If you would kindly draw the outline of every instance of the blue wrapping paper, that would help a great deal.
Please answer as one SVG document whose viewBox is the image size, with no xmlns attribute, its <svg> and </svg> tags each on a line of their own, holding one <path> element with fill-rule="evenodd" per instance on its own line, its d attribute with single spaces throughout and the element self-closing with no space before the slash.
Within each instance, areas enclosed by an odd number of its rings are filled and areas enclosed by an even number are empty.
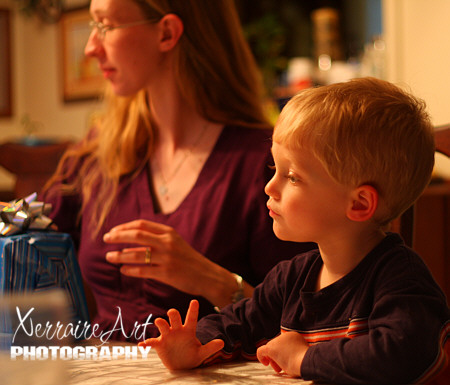
<svg viewBox="0 0 450 385">
<path fill-rule="evenodd" d="M 89 322 L 89 315 L 79 267 L 71 238 L 68 234 L 52 232 L 30 232 L 24 234 L 5 237 L 0 237 L 0 294 L 10 294 L 20 292 L 38 292 L 60 288 L 66 293 L 71 311 L 68 317 L 74 322 Z"/>
</svg>

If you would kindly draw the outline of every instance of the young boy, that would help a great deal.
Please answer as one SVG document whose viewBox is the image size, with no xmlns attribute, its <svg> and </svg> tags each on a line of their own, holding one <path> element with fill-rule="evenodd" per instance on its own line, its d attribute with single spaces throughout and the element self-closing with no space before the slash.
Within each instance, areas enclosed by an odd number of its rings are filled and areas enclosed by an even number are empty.
<svg viewBox="0 0 450 385">
<path fill-rule="evenodd" d="M 405 246 L 398 235 L 384 232 L 386 225 L 403 212 L 417 199 L 429 182 L 434 162 L 433 129 L 423 103 L 388 82 L 367 78 L 307 90 L 294 97 L 284 108 L 274 131 L 272 148 L 276 173 L 266 187 L 268 206 L 275 234 L 282 240 L 318 243 L 318 249 L 278 264 L 256 289 L 252 298 L 243 300 L 197 322 L 198 302 L 192 301 L 184 326 L 178 312 L 173 309 L 168 312 L 170 324 L 161 318 L 154 321 L 162 334 L 140 344 L 155 347 L 163 363 L 170 369 L 185 369 L 222 360 L 230 360 L 240 357 L 257 358 L 264 364 L 291 375 L 328 383 L 401 384 L 416 382 L 425 383 L 446 367 L 450 326 L 449 313 L 445 297 L 419 256 Z"/>
</svg>

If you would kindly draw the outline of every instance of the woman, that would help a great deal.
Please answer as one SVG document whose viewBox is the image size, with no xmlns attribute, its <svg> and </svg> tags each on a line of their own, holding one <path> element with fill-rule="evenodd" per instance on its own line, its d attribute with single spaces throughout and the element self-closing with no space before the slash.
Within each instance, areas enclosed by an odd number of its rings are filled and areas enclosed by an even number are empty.
<svg viewBox="0 0 450 385">
<path fill-rule="evenodd" d="M 256 65 L 243 36 L 233 1 L 184 0 L 92 0 L 90 7 L 93 29 L 85 50 L 87 56 L 95 57 L 110 86 L 106 94 L 108 110 L 85 140 L 65 154 L 55 175 L 49 183 L 44 199 L 54 205 L 53 218 L 61 231 L 70 232 L 79 244 L 79 259 L 81 270 L 95 297 L 98 312 L 94 320 L 105 331 L 113 330 L 117 321 L 119 309 L 123 327 L 113 335 L 115 339 L 136 338 L 131 332 L 135 323 L 143 323 L 151 313 L 153 318 L 164 316 L 169 308 L 173 307 L 186 311 L 193 296 L 201 301 L 202 316 L 252 293 L 254 287 L 277 262 L 311 247 L 281 242 L 274 237 L 265 203 L 264 186 L 269 177 L 271 131 L 259 129 L 269 127 L 262 109 L 260 81 Z M 157 334 L 156 328 L 148 327 L 146 337 Z"/>
</svg>

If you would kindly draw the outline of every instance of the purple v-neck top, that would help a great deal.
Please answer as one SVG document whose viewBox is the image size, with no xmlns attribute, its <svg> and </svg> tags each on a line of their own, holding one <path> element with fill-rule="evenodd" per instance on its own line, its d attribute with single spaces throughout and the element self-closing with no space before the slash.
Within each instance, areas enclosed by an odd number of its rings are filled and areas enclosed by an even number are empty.
<svg viewBox="0 0 450 385">
<path fill-rule="evenodd" d="M 109 214 L 97 238 L 93 239 L 87 225 L 89 219 L 87 214 L 83 215 L 80 227 L 75 227 L 76 217 L 79 210 L 80 196 L 60 196 L 45 201 L 53 204 L 52 217 L 61 231 L 71 233 L 78 244 L 78 257 L 83 276 L 95 296 L 98 312 L 93 321 L 106 331 L 112 330 L 117 321 L 119 307 L 125 331 L 129 336 L 136 321 L 143 324 L 151 313 L 153 320 L 158 317 L 165 317 L 168 309 L 175 308 L 184 316 L 192 296 L 155 280 L 129 277 L 120 274 L 119 266 L 106 262 L 105 253 L 128 245 L 106 245 L 102 239 L 103 234 L 116 225 L 138 219 L 153 221 L 173 227 L 192 247 L 214 262 L 241 276 L 252 285 L 259 284 L 271 268 L 279 262 L 311 248 L 312 244 L 296 244 L 278 240 L 272 232 L 272 220 L 269 216 L 266 206 L 267 197 L 264 192 L 264 187 L 273 172 L 268 167 L 272 162 L 270 152 L 272 131 L 233 127 L 225 127 L 204 166 L 193 188 L 181 204 L 172 214 L 156 213 L 153 202 L 148 168 L 146 167 L 130 182 L 122 181 L 117 202 Z M 213 312 L 213 304 L 202 298 L 197 298 L 200 303 L 200 317 Z M 147 337 L 157 335 L 157 329 L 153 325 L 147 328 Z M 114 339 L 126 339 L 120 331 L 114 334 Z M 87 213 L 98 202 L 92 201 L 87 204 Z"/>
</svg>

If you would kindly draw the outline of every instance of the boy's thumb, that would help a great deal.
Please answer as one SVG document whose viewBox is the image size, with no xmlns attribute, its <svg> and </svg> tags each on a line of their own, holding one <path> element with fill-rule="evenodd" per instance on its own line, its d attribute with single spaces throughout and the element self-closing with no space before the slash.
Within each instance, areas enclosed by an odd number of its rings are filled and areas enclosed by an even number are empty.
<svg viewBox="0 0 450 385">
<path fill-rule="evenodd" d="M 202 357 L 203 355 L 202 361 L 204 361 L 219 351 L 224 347 L 224 341 L 220 339 L 215 339 L 202 346 Z"/>
</svg>

